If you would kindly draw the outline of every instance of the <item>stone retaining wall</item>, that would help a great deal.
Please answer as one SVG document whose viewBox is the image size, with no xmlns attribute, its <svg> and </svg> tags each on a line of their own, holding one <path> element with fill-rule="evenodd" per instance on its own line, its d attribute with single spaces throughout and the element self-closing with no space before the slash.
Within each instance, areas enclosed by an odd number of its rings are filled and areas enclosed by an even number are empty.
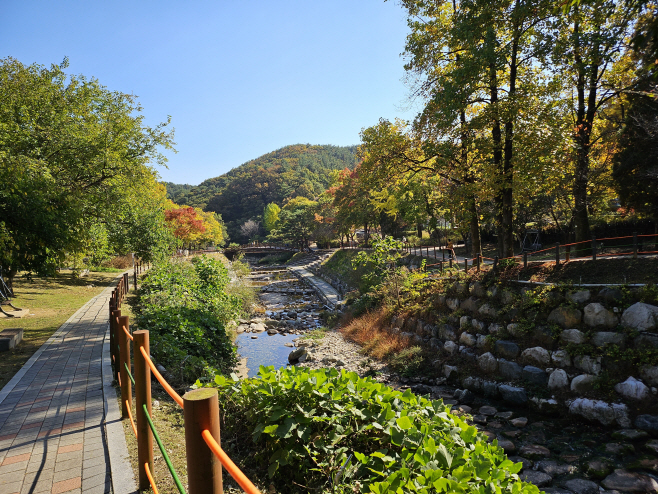
<svg viewBox="0 0 658 494">
<path fill-rule="evenodd" d="M 627 349 L 634 349 L 636 353 L 656 357 L 645 350 L 658 348 L 658 307 L 633 300 L 633 294 L 614 288 L 593 291 L 581 289 L 569 290 L 548 287 L 515 289 L 494 286 L 487 288 L 478 282 L 468 284 L 456 282 L 446 286 L 446 291 L 434 297 L 433 306 L 418 317 L 394 316 L 388 329 L 436 352 L 445 379 L 459 382 L 464 392 L 476 392 L 518 405 L 526 404 L 548 411 L 567 407 L 571 413 L 603 423 L 629 427 L 635 417 L 635 426 L 658 432 L 658 362 L 654 360 L 637 364 L 615 356 Z M 598 399 L 602 385 L 614 386 L 616 400 L 611 403 Z M 427 320 L 442 321 L 430 324 Z"/>
</svg>

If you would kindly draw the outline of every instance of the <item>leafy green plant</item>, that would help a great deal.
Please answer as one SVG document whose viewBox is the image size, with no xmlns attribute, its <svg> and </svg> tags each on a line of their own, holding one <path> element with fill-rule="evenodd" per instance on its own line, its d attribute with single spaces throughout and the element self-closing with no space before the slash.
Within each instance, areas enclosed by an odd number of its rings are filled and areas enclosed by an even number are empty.
<svg viewBox="0 0 658 494">
<path fill-rule="evenodd" d="M 195 381 L 199 375 L 213 376 L 219 372 L 230 372 L 237 361 L 234 348 L 226 332 L 227 323 L 239 315 L 241 302 L 238 297 L 225 293 L 230 281 L 226 267 L 218 259 L 202 256 L 193 259 L 192 263 L 179 260 L 165 260 L 155 265 L 144 278 L 140 290 L 139 306 L 135 308 L 136 322 L 139 327 L 150 331 L 151 354 L 175 376 L 186 382 Z"/>
<path fill-rule="evenodd" d="M 217 376 L 212 386 L 218 387 L 225 421 L 224 432 L 243 434 L 249 432 L 254 443 L 254 459 L 275 483 L 289 491 L 293 485 L 299 486 L 300 491 L 395 493 L 409 492 L 426 493 L 454 492 L 467 493 L 539 493 L 538 487 L 520 481 L 517 474 L 523 465 L 509 460 L 496 441 L 489 443 L 475 428 L 451 413 L 443 403 L 415 396 L 410 390 L 401 393 L 369 378 L 360 378 L 356 373 L 329 369 L 310 370 L 305 368 L 274 369 L 261 367 L 257 378 L 239 381 Z"/>
</svg>

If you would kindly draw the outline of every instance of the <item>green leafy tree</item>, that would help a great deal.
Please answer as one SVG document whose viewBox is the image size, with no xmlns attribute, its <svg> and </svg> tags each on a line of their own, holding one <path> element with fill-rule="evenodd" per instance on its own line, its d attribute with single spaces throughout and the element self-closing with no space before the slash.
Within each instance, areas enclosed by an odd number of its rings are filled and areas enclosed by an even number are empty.
<svg viewBox="0 0 658 494">
<path fill-rule="evenodd" d="M 278 240 L 291 243 L 298 246 L 302 250 L 308 249 L 312 235 L 316 227 L 315 212 L 318 205 L 316 201 L 312 201 L 304 197 L 296 197 L 285 204 L 280 213 L 280 228 L 272 233 L 272 238 Z"/>
<path fill-rule="evenodd" d="M 0 61 L 0 179 L 0 215 L 3 219 L 3 237 L 11 240 L 3 242 L 2 263 L 10 278 L 19 270 L 34 271 L 41 274 L 53 274 L 59 260 L 68 252 L 81 252 L 89 238 L 92 225 L 100 223 L 108 225 L 116 220 L 115 215 L 127 193 L 139 194 L 141 187 L 154 178 L 151 163 L 162 163 L 166 161 L 159 150 L 173 147 L 172 133 L 166 130 L 167 122 L 152 128 L 144 125 L 140 107 L 133 95 L 110 91 L 95 80 L 65 74 L 66 63 L 48 68 L 38 65 L 25 66 L 16 60 L 10 58 Z"/>
<path fill-rule="evenodd" d="M 263 224 L 266 230 L 270 232 L 278 228 L 279 222 L 279 215 L 281 208 L 277 204 L 273 203 L 269 203 L 265 208 L 263 215 Z"/>
</svg>

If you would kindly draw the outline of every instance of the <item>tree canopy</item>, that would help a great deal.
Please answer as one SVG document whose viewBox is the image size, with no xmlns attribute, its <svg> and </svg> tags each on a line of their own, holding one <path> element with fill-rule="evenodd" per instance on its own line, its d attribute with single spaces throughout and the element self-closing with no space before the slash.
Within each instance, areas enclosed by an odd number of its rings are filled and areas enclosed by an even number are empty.
<svg viewBox="0 0 658 494">
<path fill-rule="evenodd" d="M 67 61 L 48 68 L 37 64 L 26 66 L 13 58 L 0 60 L 0 263 L 12 275 L 20 269 L 50 275 L 66 253 L 83 253 L 89 248 L 92 232 L 125 247 L 139 247 L 143 255 L 150 256 L 154 247 L 168 243 L 166 238 L 152 238 L 148 246 L 136 237 L 143 226 L 163 228 L 162 199 L 155 191 L 156 187 L 154 165 L 167 162 L 161 150 L 173 149 L 173 131 L 168 130 L 169 121 L 153 127 L 144 125 L 141 108 L 135 96 L 107 89 L 95 79 L 66 74 Z"/>
</svg>

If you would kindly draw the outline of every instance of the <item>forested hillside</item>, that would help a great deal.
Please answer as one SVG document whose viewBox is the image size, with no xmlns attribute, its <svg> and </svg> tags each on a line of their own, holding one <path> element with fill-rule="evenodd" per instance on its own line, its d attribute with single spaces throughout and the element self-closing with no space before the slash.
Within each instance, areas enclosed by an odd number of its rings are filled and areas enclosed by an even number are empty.
<svg viewBox="0 0 658 494">
<path fill-rule="evenodd" d="M 301 196 L 311 198 L 318 197 L 330 184 L 331 170 L 353 169 L 356 161 L 356 146 L 343 147 L 328 145 L 297 144 L 284 147 L 243 164 L 218 177 L 209 179 L 196 186 L 190 187 L 174 184 L 167 184 L 168 197 L 177 203 L 192 206 L 219 213 L 225 222 L 231 241 L 238 241 L 240 237 L 240 226 L 250 219 L 259 221 L 267 204 L 273 202 L 281 205 L 285 199 Z"/>
</svg>

